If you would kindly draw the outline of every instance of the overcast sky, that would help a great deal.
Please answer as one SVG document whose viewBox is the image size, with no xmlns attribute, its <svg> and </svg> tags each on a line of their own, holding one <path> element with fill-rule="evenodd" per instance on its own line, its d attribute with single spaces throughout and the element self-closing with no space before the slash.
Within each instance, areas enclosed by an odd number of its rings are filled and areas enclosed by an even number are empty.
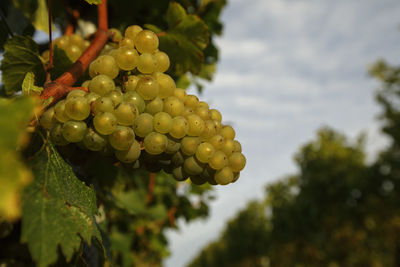
<svg viewBox="0 0 400 267">
<path fill-rule="evenodd" d="M 188 263 L 204 245 L 217 238 L 228 219 L 233 217 L 238 210 L 244 208 L 249 200 L 263 197 L 266 184 L 296 171 L 292 158 L 302 144 L 315 138 L 315 131 L 326 124 L 354 138 L 362 131 L 368 133 L 367 148 L 371 155 L 386 144 L 379 132 L 379 125 L 376 119 L 380 109 L 374 101 L 374 93 L 378 86 L 377 82 L 367 76 L 367 67 L 379 58 L 384 58 L 391 63 L 400 65 L 400 2 L 396 0 L 250 0 L 229 0 L 228 5 L 222 16 L 225 27 L 223 36 L 218 40 L 221 56 L 215 80 L 207 86 L 200 98 L 209 102 L 211 107 L 219 109 L 223 115 L 223 120 L 233 124 L 247 160 L 247 165 L 237 183 L 223 187 L 217 186 L 217 200 L 212 203 L 210 216 L 207 221 L 199 221 L 186 226 L 181 221 L 182 231 L 169 233 L 172 256 L 164 262 L 169 267 L 181 267 Z"/>
</svg>

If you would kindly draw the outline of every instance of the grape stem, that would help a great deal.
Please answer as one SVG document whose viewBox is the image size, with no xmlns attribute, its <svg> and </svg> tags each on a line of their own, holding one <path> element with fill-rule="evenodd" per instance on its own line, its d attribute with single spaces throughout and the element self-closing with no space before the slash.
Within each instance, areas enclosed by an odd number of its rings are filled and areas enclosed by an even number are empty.
<svg viewBox="0 0 400 267">
<path fill-rule="evenodd" d="M 154 189 L 155 185 L 156 173 L 151 172 L 149 175 L 149 179 L 148 190 L 146 197 L 146 203 L 150 203 L 152 201 Z"/>
<path fill-rule="evenodd" d="M 64 35 L 70 35 L 74 33 L 75 32 L 75 28 L 77 23 L 77 21 L 80 17 L 80 14 L 78 10 L 70 8 L 70 9 L 67 10 L 69 15 L 69 22 L 66 27 L 64 33 Z"/>
<path fill-rule="evenodd" d="M 71 87 L 85 71 L 86 71 L 90 64 L 97 56 L 102 49 L 109 38 L 108 29 L 107 2 L 106 0 L 103 0 L 101 4 L 98 5 L 98 29 L 95 35 L 95 37 L 91 44 L 83 53 L 78 59 L 68 70 L 55 80 L 48 82 L 44 85 L 44 89 L 40 97 L 43 101 L 51 98 L 49 105 L 59 101 L 61 99 L 70 91 L 76 89 L 80 89 L 82 88 Z"/>
</svg>

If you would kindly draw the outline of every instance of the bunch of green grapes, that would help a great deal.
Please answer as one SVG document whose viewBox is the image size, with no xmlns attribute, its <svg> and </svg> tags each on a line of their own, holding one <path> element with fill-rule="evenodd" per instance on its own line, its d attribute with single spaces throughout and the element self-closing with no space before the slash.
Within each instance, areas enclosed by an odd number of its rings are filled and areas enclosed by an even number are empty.
<svg viewBox="0 0 400 267">
<path fill-rule="evenodd" d="M 174 80 L 164 72 L 168 70 L 170 63 L 168 55 L 158 49 L 159 39 L 153 32 L 134 25 L 127 28 L 124 37 L 116 30 L 112 30 L 114 43 L 107 44 L 99 56 L 90 64 L 89 73 L 92 79 L 84 82 L 81 87 L 88 87 L 88 92 L 81 90 L 75 90 L 69 93 L 66 98 L 47 110 L 40 118 L 41 126 L 50 131 L 50 137 L 56 145 L 66 145 L 70 143 L 76 143 L 82 148 L 116 157 L 121 163 L 132 164 L 134 168 L 143 168 L 152 172 L 164 171 L 173 175 L 176 180 L 183 181 L 189 178 L 195 184 L 205 183 L 225 185 L 237 181 L 241 170 L 245 167 L 246 159 L 242 153 L 241 145 L 235 138 L 235 131 L 231 126 L 222 124 L 222 116 L 218 110 L 210 108 L 206 102 L 201 101 L 194 95 L 187 94 L 185 90 L 176 87 Z"/>
<path fill-rule="evenodd" d="M 65 35 L 58 38 L 54 40 L 54 46 L 56 46 L 61 49 L 64 50 L 67 55 L 72 62 L 76 61 L 81 55 L 86 48 L 90 45 L 90 41 L 84 40 L 81 36 L 76 34 L 71 34 L 73 35 Z M 47 50 L 42 53 L 42 57 L 46 63 L 49 59 L 49 50 Z"/>
</svg>

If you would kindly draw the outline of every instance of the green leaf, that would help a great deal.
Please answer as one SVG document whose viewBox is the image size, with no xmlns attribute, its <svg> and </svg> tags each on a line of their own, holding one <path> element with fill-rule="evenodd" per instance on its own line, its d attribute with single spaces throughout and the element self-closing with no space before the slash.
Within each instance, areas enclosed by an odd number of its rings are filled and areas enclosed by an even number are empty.
<svg viewBox="0 0 400 267">
<path fill-rule="evenodd" d="M 27 72 L 32 72 L 36 75 L 38 84 L 43 84 L 45 79 L 45 74 L 39 54 L 38 46 L 31 38 L 18 35 L 16 35 L 5 43 L 5 51 L 4 58 L 1 63 L 0 69 L 2 72 L 2 81 L 4 84 L 7 95 L 21 90 L 22 83 Z"/>
<path fill-rule="evenodd" d="M 33 258 L 38 266 L 47 266 L 55 262 L 58 256 L 58 245 L 68 262 L 75 252 L 79 250 L 82 240 L 91 243 L 91 238 L 94 237 L 101 241 L 101 236 L 95 221 L 94 216 L 97 211 L 96 200 L 96 196 L 94 190 L 87 186 L 76 177 L 71 168 L 60 156 L 51 142 L 30 163 L 35 177 L 34 181 L 25 191 L 23 196 L 22 235 L 22 241 L 27 243 Z"/>
<path fill-rule="evenodd" d="M 73 63 L 67 55 L 64 50 L 58 47 L 59 46 L 54 46 L 54 52 L 53 56 L 54 62 L 54 67 L 52 68 L 50 72 L 52 79 L 56 79 L 57 78 L 67 70 L 72 64 Z"/>
<path fill-rule="evenodd" d="M 41 95 L 39 94 L 43 91 L 43 87 L 41 87 L 35 86 L 35 76 L 33 72 L 28 72 L 25 76 L 25 77 L 22 84 L 22 94 L 25 95 Z"/>
<path fill-rule="evenodd" d="M 119 191 L 117 195 L 115 195 L 116 200 L 115 202 L 116 206 L 125 210 L 130 214 L 135 215 L 139 214 L 145 211 L 145 204 L 146 196 L 143 192 L 136 190 L 133 190 L 125 192 L 123 191 Z"/>
<path fill-rule="evenodd" d="M 34 103 L 33 99 L 29 97 L 22 97 L 11 100 L 0 98 L 0 186 L 0 217 L 4 217 L 9 220 L 17 219 L 20 215 L 20 194 L 25 185 L 30 182 L 32 175 L 30 171 L 25 166 L 21 160 L 19 155 L 16 150 L 18 143 L 20 137 L 25 134 L 25 128 L 32 117 L 33 117 Z"/>
<path fill-rule="evenodd" d="M 209 32 L 206 24 L 198 16 L 190 14 L 188 15 L 182 6 L 177 3 L 171 2 L 167 11 L 167 17 L 168 29 L 165 34 L 160 34 L 160 49 L 166 52 L 173 60 L 173 68 L 178 76 L 190 71 L 195 74 L 198 74 L 201 70 L 201 66 L 204 61 L 204 50 L 207 46 L 209 42 Z"/>
<path fill-rule="evenodd" d="M 49 32 L 48 17 L 48 11 L 47 4 L 46 0 L 36 0 L 32 1 L 32 0 L 28 1 L 24 0 L 13 0 L 13 2 L 14 6 L 22 11 L 26 18 L 28 18 L 36 30 L 40 30 L 45 32 L 47 33 Z M 54 28 L 53 24 L 52 27 Z"/>
<path fill-rule="evenodd" d="M 167 210 L 164 204 L 158 204 L 154 206 L 149 208 L 146 212 L 151 218 L 151 219 L 156 220 L 163 220 L 167 218 L 168 211 Z"/>
<path fill-rule="evenodd" d="M 90 4 L 94 4 L 97 5 L 102 3 L 102 0 L 85 0 L 86 2 Z"/>
</svg>

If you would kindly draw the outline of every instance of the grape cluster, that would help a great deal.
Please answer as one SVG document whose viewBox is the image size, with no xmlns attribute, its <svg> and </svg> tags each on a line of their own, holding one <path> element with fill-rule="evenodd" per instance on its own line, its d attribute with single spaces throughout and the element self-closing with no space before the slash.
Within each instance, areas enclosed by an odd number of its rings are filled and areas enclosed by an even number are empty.
<svg viewBox="0 0 400 267">
<path fill-rule="evenodd" d="M 76 34 L 71 34 L 73 35 L 65 35 L 55 39 L 53 44 L 64 51 L 71 61 L 75 61 L 80 57 L 83 52 L 90 44 L 90 42 L 86 40 L 84 40 L 81 36 Z M 49 61 L 49 50 L 47 50 L 42 53 L 42 58 L 43 58 L 45 62 Z"/>
<path fill-rule="evenodd" d="M 44 112 L 40 119 L 40 125 L 50 131 L 50 137 L 56 145 L 65 145 L 76 142 L 80 147 L 116 157 L 120 162 L 132 164 L 134 168 L 144 168 L 153 172 L 162 170 L 173 175 L 176 180 L 183 181 L 189 178 L 195 184 L 205 183 L 226 185 L 237 180 L 240 172 L 245 166 L 246 160 L 242 152 L 241 145 L 235 138 L 235 131 L 231 126 L 222 124 L 222 116 L 218 110 L 209 108 L 207 103 L 199 100 L 195 95 L 187 94 L 185 90 L 176 87 L 174 80 L 164 72 L 168 70 L 170 63 L 168 55 L 158 49 L 159 41 L 157 35 L 152 31 L 144 30 L 139 26 L 134 25 L 127 28 L 124 38 L 118 30 L 112 30 L 114 43 L 107 44 L 99 56 L 90 64 L 89 73 L 91 80 L 83 82 L 82 87 L 88 87 L 88 93 L 82 90 L 72 90 L 66 98 Z"/>
</svg>

